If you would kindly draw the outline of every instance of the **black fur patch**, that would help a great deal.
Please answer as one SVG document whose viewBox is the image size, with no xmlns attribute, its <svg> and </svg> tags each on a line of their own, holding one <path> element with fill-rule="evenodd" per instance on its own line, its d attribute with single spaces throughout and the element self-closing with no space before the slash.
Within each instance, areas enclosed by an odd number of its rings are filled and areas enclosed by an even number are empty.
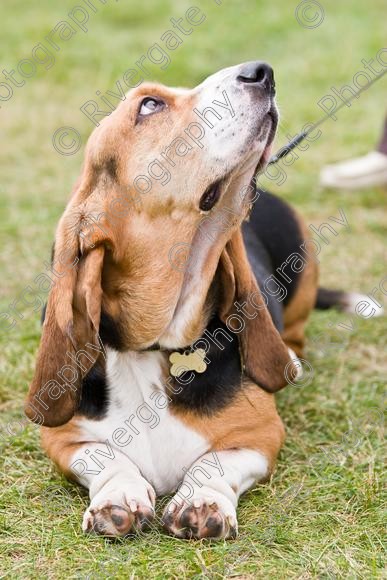
<svg viewBox="0 0 387 580">
<path fill-rule="evenodd" d="M 84 378 L 82 382 L 82 388 L 80 404 L 77 410 L 77 414 L 81 414 L 92 419 L 101 419 L 106 416 L 109 400 L 105 369 L 102 361 L 102 364 L 98 363 L 94 366 Z"/>
<path fill-rule="evenodd" d="M 348 300 L 350 296 L 349 294 L 343 291 L 339 290 L 333 290 L 320 287 L 318 290 L 315 307 L 316 309 L 325 310 L 330 308 L 335 307 L 339 310 L 344 310 L 345 312 L 345 307 L 348 307 Z"/>
<path fill-rule="evenodd" d="M 194 343 L 194 348 L 203 348 L 202 338 L 211 345 L 205 357 L 210 361 L 204 373 L 197 373 L 193 371 L 188 371 L 179 377 L 179 382 L 175 377 L 171 377 L 174 391 L 182 389 L 178 394 L 171 394 L 172 405 L 196 411 L 210 415 L 225 407 L 241 387 L 242 377 L 241 363 L 239 349 L 239 342 L 236 333 L 231 333 L 216 315 L 210 322 L 201 339 Z"/>
<path fill-rule="evenodd" d="M 106 313 L 107 312 L 102 311 L 101 314 L 99 334 L 103 344 L 112 348 L 117 351 L 122 352 L 126 350 L 122 336 L 121 336 L 118 324 L 113 317 Z"/>
<path fill-rule="evenodd" d="M 253 206 L 249 221 L 243 223 L 243 231 L 248 257 L 261 288 L 265 280 L 260 279 L 262 276 L 255 264 L 265 263 L 269 257 L 271 268 L 270 274 L 274 274 L 277 279 L 286 288 L 287 294 L 283 301 L 284 306 L 288 303 L 296 291 L 301 273 L 293 272 L 289 266 L 284 267 L 284 273 L 292 280 L 289 282 L 275 270 L 283 265 L 292 253 L 298 253 L 303 256 L 301 246 L 304 241 L 297 219 L 291 207 L 275 195 L 259 190 L 260 194 Z M 264 250 L 263 254 L 259 251 L 259 247 L 252 242 L 254 238 L 258 240 Z"/>
<path fill-rule="evenodd" d="M 47 302 L 46 302 L 43 307 L 41 313 L 41 324 L 42 326 L 45 320 L 46 313 L 47 307 Z"/>
</svg>

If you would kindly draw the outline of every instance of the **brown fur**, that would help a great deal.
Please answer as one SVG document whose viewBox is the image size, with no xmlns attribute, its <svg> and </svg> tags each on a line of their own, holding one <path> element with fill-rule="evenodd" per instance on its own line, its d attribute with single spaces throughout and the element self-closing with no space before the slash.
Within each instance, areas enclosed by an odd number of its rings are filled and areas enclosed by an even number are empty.
<svg viewBox="0 0 387 580">
<path fill-rule="evenodd" d="M 69 479 L 74 479 L 74 474 L 70 468 L 72 458 L 74 454 L 84 443 L 82 439 L 82 434 L 80 429 L 77 425 L 77 420 L 73 419 L 66 424 L 59 427 L 51 428 L 42 427 L 41 432 L 41 440 L 42 446 L 46 453 L 54 462 L 60 471 Z"/>
<path fill-rule="evenodd" d="M 195 249 L 203 243 L 199 229 L 202 217 L 198 209 L 199 200 L 213 174 L 210 166 L 206 182 L 195 181 L 194 193 L 187 185 L 184 159 L 177 160 L 174 176 L 175 191 L 156 184 L 148 195 L 133 194 L 127 184 L 144 171 L 142 156 L 153 150 L 161 150 L 171 135 L 166 137 L 166 115 L 159 116 L 157 121 L 146 118 L 136 122 L 139 103 L 145 94 L 157 94 L 168 102 L 168 113 L 177 135 L 194 119 L 192 111 L 195 100 L 191 94 L 176 95 L 172 90 L 149 84 L 135 90 L 94 132 L 87 145 L 83 171 L 57 229 L 54 255 L 62 258 L 56 268 L 60 277 L 50 293 L 36 369 L 26 406 L 26 414 L 37 422 L 37 406 L 40 413 L 40 422 L 48 426 L 60 425 L 69 420 L 74 413 L 80 397 L 80 380 L 54 401 L 48 396 L 46 386 L 68 361 L 68 353 L 74 354 L 88 342 L 96 345 L 101 307 L 115 319 L 127 350 L 140 350 L 149 347 L 167 332 L 183 298 L 184 288 L 192 278 L 191 270 L 195 267 Z M 234 269 L 235 297 L 242 301 L 253 291 L 261 305 L 262 300 L 247 260 L 240 231 L 240 224 L 248 208 L 245 199 L 241 200 L 239 193 L 249 177 L 243 165 L 242 170 L 226 176 L 223 186 L 224 191 L 213 215 L 220 215 L 223 207 L 237 210 L 230 227 L 219 232 L 216 241 L 208 245 L 206 260 L 195 274 L 200 290 L 200 302 L 174 348 L 186 346 L 199 338 L 205 327 L 213 298 L 213 282 L 222 251 L 229 254 Z M 273 325 L 265 307 L 254 320 L 246 320 L 246 329 L 239 335 L 246 374 L 271 392 L 285 386 L 284 367 L 291 363 L 285 347 Z M 191 250 L 186 272 L 170 266 L 168 259 L 170 249 L 184 241 Z M 190 156 L 190 171 L 203 174 L 203 152 L 198 148 Z M 112 202 L 126 205 L 126 211 L 118 220 L 111 216 Z M 262 345 L 259 350 L 254 348 L 258 337 Z M 224 316 L 232 313 L 223 308 Z M 89 272 L 85 280 L 83 271 Z"/>
<path fill-rule="evenodd" d="M 218 451 L 239 448 L 258 450 L 268 458 L 271 473 L 277 456 L 285 438 L 284 428 L 276 409 L 274 396 L 258 388 L 256 384 L 248 380 L 244 382 L 243 388 L 226 408 L 214 416 L 208 417 L 199 415 L 190 411 L 174 410 L 174 414 L 188 426 L 206 437 L 211 443 L 211 449 Z"/>
<path fill-rule="evenodd" d="M 70 273 L 65 274 L 51 292 L 48 301 L 42 339 L 38 355 L 35 377 L 31 385 L 26 405 L 26 414 L 32 420 L 36 420 L 36 413 L 42 410 L 43 421 L 37 420 L 48 426 L 63 424 L 73 416 L 75 407 L 80 399 L 80 388 L 82 380 L 82 373 L 74 367 L 69 368 L 69 355 L 74 356 L 82 350 L 89 354 L 89 358 L 82 356 L 82 363 L 85 370 L 83 375 L 91 368 L 90 360 L 96 361 L 89 351 L 90 347 L 98 345 L 98 332 L 102 292 L 100 283 L 104 251 L 103 246 L 95 249 L 82 259 Z M 65 376 L 66 381 L 61 380 L 57 373 Z"/>
<path fill-rule="evenodd" d="M 144 172 L 143 159 L 152 151 L 161 151 L 171 139 L 171 125 L 176 138 L 193 119 L 194 95 L 179 94 L 158 85 L 142 84 L 94 131 L 87 146 L 83 171 L 57 229 L 54 256 L 66 256 L 55 268 L 61 276 L 50 294 L 34 380 L 31 384 L 26 413 L 37 422 L 37 412 L 33 405 L 39 392 L 44 405 L 39 410 L 44 424 L 56 428 L 42 430 L 43 447 L 60 469 L 69 475 L 69 462 L 78 445 L 83 444 L 76 417 L 71 420 L 79 400 L 79 380 L 75 389 L 69 388 L 56 402 L 48 398 L 41 388 L 67 363 L 66 352 L 74 353 L 88 342 L 96 345 L 101 308 L 113 317 L 119 328 L 126 350 L 143 350 L 164 336 L 172 321 L 186 284 L 190 281 L 195 263 L 195 249 L 201 242 L 198 230 L 202 217 L 198 210 L 198 201 L 213 179 L 211 166 L 208 175 L 196 179 L 194 184 L 188 184 L 185 159 L 176 159 L 172 186 L 164 189 L 157 183 L 148 195 L 135 194 L 127 185 Z M 253 294 L 258 314 L 252 318 L 244 317 L 245 329 L 239 334 L 241 357 L 247 377 L 241 391 L 223 411 L 210 418 L 190 412 L 175 412 L 180 419 L 207 437 L 213 449 L 249 448 L 258 449 L 268 457 L 272 469 L 284 436 L 283 427 L 276 411 L 273 396 L 257 387 L 256 383 L 272 393 L 286 385 L 284 369 L 291 364 L 287 350 L 268 313 L 247 259 L 240 227 L 249 205 L 237 198 L 242 186 L 250 181 L 254 167 L 248 164 L 250 177 L 246 168 L 225 176 L 222 196 L 214 211 L 216 217 L 225 206 L 238 210 L 231 227 L 219 233 L 215 242 L 210 244 L 204 265 L 194 274 L 200 283 L 200 305 L 187 323 L 178 349 L 201 337 L 214 302 L 218 301 L 223 322 L 236 313 L 234 302 L 242 303 Z M 303 328 L 315 291 L 315 268 L 311 262 L 304 272 L 300 288 L 286 309 L 284 340 L 298 353 L 303 343 Z M 168 105 L 167 113 L 155 119 L 136 120 L 139 104 L 143 96 L 151 94 L 164 98 Z M 171 268 L 168 259 L 170 248 L 185 242 L 191 251 L 186 269 Z M 190 157 L 190 174 L 203 175 L 203 151 L 198 148 Z M 117 219 L 111 217 L 111 202 L 119 200 L 130 210 Z"/>
<path fill-rule="evenodd" d="M 223 269 L 227 268 L 230 288 L 234 289 L 225 296 L 226 304 L 221 305 L 221 315 L 224 321 L 237 312 L 234 305 L 236 300 L 240 304 L 247 303 L 249 297 L 254 296 L 254 301 L 256 312 L 247 312 L 248 316 L 243 316 L 245 326 L 240 336 L 242 359 L 246 374 L 259 385 L 269 392 L 275 392 L 284 387 L 287 383 L 285 376 L 285 368 L 289 374 L 293 372 L 289 365 L 289 353 L 276 328 L 266 307 L 247 258 L 241 231 L 239 228 L 228 243 L 224 252 L 229 256 L 222 261 Z"/>
<path fill-rule="evenodd" d="M 316 300 L 318 284 L 318 267 L 316 261 L 309 256 L 308 253 L 306 266 L 300 275 L 296 291 L 287 305 L 284 310 L 284 330 L 282 334 L 282 338 L 286 345 L 290 348 L 300 357 L 302 357 L 305 343 L 305 328 L 307 320 L 314 307 Z M 310 233 L 302 219 L 296 214 L 300 228 L 304 240 L 308 239 Z"/>
<path fill-rule="evenodd" d="M 240 448 L 257 450 L 263 453 L 269 461 L 269 472 L 273 471 L 276 459 L 285 438 L 285 433 L 283 425 L 276 408 L 274 395 L 268 393 L 249 380 L 245 380 L 242 389 L 222 411 L 211 417 L 200 415 L 195 412 L 171 408 L 174 415 L 188 427 L 194 429 L 208 440 L 211 445 L 211 450 L 217 451 Z M 86 443 L 78 426 L 79 417 L 75 417 L 65 425 L 54 428 L 42 428 L 41 435 L 42 447 L 57 466 L 69 479 L 74 479 L 74 475 L 69 468 L 72 458 L 78 447 L 82 447 Z"/>
</svg>

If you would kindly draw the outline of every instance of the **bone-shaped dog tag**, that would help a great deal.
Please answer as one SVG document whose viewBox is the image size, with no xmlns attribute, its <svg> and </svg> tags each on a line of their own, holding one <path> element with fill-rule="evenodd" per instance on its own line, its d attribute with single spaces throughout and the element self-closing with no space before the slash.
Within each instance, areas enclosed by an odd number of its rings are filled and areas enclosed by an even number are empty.
<svg viewBox="0 0 387 580">
<path fill-rule="evenodd" d="M 206 370 L 207 366 L 206 362 L 204 361 L 206 354 L 204 349 L 199 348 L 192 352 L 188 353 L 184 353 L 174 352 L 170 355 L 169 360 L 172 364 L 170 370 L 170 374 L 175 377 L 178 377 L 182 374 L 187 371 L 195 371 L 198 373 L 202 373 Z"/>
</svg>

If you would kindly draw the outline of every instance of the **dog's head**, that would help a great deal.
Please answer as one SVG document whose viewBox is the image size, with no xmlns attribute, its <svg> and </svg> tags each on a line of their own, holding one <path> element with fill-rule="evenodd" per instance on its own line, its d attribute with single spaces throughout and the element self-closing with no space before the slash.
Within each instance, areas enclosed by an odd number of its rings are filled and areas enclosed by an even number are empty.
<svg viewBox="0 0 387 580">
<path fill-rule="evenodd" d="M 251 178 L 268 161 L 277 123 L 273 72 L 267 64 L 254 62 L 225 69 L 210 77 L 193 90 L 169 88 L 154 84 L 144 84 L 129 92 L 124 101 L 93 131 L 86 149 L 84 168 L 57 229 L 54 259 L 55 281 L 50 293 L 35 375 L 30 389 L 26 412 L 31 419 L 49 426 L 61 425 L 72 417 L 79 401 L 81 379 L 95 362 L 95 353 L 102 351 L 99 337 L 101 314 L 112 323 L 120 350 L 143 350 L 157 343 L 161 348 L 174 349 L 186 346 L 198 338 L 204 330 L 210 311 L 217 310 L 223 321 L 233 313 L 236 301 L 243 302 L 252 293 L 259 312 L 255 318 L 246 318 L 240 337 L 241 350 L 247 374 L 267 390 L 274 391 L 285 385 L 284 368 L 289 361 L 287 351 L 266 310 L 245 254 L 240 228 L 255 193 Z"/>
</svg>

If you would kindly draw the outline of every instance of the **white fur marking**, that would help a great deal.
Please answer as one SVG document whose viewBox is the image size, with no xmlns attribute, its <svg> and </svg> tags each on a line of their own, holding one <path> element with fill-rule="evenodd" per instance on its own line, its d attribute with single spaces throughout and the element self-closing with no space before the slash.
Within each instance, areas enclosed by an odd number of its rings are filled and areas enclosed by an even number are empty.
<svg viewBox="0 0 387 580">
<path fill-rule="evenodd" d="M 302 364 L 300 360 L 292 349 L 288 348 L 288 351 L 291 358 L 294 362 L 295 363 L 294 365 L 296 369 L 296 376 L 294 380 L 297 380 L 301 378 L 303 374 L 303 369 Z"/>
<path fill-rule="evenodd" d="M 138 353 L 132 352 L 120 353 L 107 348 L 107 373 L 109 388 L 109 405 L 107 418 L 96 421 L 82 418 L 79 423 L 84 441 L 96 441 L 95 445 L 88 445 L 74 456 L 72 466 L 77 460 L 75 473 L 84 473 L 83 478 L 79 477 L 82 483 L 90 487 L 92 479 L 97 479 L 108 470 L 114 472 L 124 455 L 139 469 L 141 473 L 152 485 L 158 494 L 172 492 L 184 476 L 183 468 L 187 468 L 199 457 L 208 450 L 209 444 L 206 439 L 173 416 L 168 409 L 168 399 L 162 383 L 162 365 L 165 355 L 159 352 L 150 352 Z M 96 453 L 96 449 L 104 450 L 107 455 L 106 441 L 117 455 L 114 459 Z M 104 469 L 100 469 L 94 461 L 93 457 L 104 465 Z M 85 472 L 82 461 L 88 465 Z M 85 448 L 89 448 L 89 454 L 85 454 Z"/>
<path fill-rule="evenodd" d="M 384 315 L 384 308 L 380 306 L 373 300 L 368 296 L 363 294 L 357 293 L 350 293 L 346 296 L 347 300 L 347 304 L 343 306 L 343 311 L 346 312 L 356 314 L 363 318 L 367 318 L 378 317 Z M 360 303 L 365 301 L 369 306 L 364 308 L 364 312 L 366 312 L 368 316 L 363 316 L 360 311 L 358 313 L 356 308 L 360 309 Z"/>
</svg>

